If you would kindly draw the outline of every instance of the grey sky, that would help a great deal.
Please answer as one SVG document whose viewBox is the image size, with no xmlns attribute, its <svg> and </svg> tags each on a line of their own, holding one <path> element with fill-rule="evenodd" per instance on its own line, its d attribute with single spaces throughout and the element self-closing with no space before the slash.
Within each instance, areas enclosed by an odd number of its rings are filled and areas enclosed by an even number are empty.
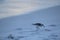
<svg viewBox="0 0 60 40">
<path fill-rule="evenodd" d="M 4 1 L 0 1 L 0 18 L 3 18 L 12 16 L 19 15 L 26 14 L 26 12 L 34 11 L 35 10 L 42 9 L 54 6 L 59 5 L 60 5 L 60 0 L 2 0 Z"/>
</svg>

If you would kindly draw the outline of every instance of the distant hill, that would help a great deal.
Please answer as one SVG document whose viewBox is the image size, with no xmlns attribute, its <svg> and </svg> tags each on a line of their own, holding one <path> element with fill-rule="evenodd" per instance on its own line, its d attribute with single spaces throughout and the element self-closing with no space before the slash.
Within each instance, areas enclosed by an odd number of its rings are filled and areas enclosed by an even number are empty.
<svg viewBox="0 0 60 40">
<path fill-rule="evenodd" d="M 39 10 L 32 12 L 28 12 L 31 14 L 28 14 L 17 16 L 10 17 L 2 19 L 0 19 L 0 27 L 30 27 L 31 26 L 32 28 L 32 25 L 30 24 L 38 22 L 42 23 L 46 25 L 51 24 L 60 24 L 60 6 L 56 6 L 54 7 L 48 8 L 43 10 Z"/>
</svg>

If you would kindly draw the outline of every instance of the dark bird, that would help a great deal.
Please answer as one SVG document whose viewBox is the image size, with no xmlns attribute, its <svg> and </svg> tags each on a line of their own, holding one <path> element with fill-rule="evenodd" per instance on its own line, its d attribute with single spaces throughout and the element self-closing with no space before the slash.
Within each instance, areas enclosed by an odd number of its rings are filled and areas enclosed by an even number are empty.
<svg viewBox="0 0 60 40">
<path fill-rule="evenodd" d="M 41 27 L 45 25 L 41 23 L 36 23 L 32 25 L 40 26 Z"/>
<path fill-rule="evenodd" d="M 36 25 L 36 30 L 37 32 L 40 28 L 41 27 L 45 27 L 44 24 L 40 23 L 36 23 L 31 25 Z"/>
</svg>

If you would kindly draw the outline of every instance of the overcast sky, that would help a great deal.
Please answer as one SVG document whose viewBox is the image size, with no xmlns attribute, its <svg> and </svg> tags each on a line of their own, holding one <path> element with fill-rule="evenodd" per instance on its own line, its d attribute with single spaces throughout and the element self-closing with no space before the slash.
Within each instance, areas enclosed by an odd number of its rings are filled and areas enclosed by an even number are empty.
<svg viewBox="0 0 60 40">
<path fill-rule="evenodd" d="M 60 5 L 60 0 L 0 0 L 0 19 L 3 18 L 13 16 L 19 15 L 26 14 L 26 12 L 30 12 L 35 10 L 42 9 L 54 6 Z"/>
</svg>

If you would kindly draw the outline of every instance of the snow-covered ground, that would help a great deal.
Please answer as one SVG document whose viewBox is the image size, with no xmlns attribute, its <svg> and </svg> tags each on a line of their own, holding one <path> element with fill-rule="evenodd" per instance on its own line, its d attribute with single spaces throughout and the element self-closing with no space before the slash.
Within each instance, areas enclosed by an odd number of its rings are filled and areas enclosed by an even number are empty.
<svg viewBox="0 0 60 40">
<path fill-rule="evenodd" d="M 32 12 L 28 12 L 31 14 L 26 14 L 18 16 L 9 17 L 2 19 L 0 19 L 0 40 L 60 40 L 60 6 L 54 6 L 56 7 L 46 8 L 48 9 L 39 10 Z M 43 23 L 45 25 L 45 29 L 44 27 L 40 28 L 40 30 L 39 31 L 35 31 L 36 29 L 37 28 L 33 25 L 31 24 L 36 23 L 38 23 L 36 22 Z M 8 35 L 9 37 L 10 35 L 14 37 L 13 39 L 9 38 L 8 39 Z"/>
</svg>

